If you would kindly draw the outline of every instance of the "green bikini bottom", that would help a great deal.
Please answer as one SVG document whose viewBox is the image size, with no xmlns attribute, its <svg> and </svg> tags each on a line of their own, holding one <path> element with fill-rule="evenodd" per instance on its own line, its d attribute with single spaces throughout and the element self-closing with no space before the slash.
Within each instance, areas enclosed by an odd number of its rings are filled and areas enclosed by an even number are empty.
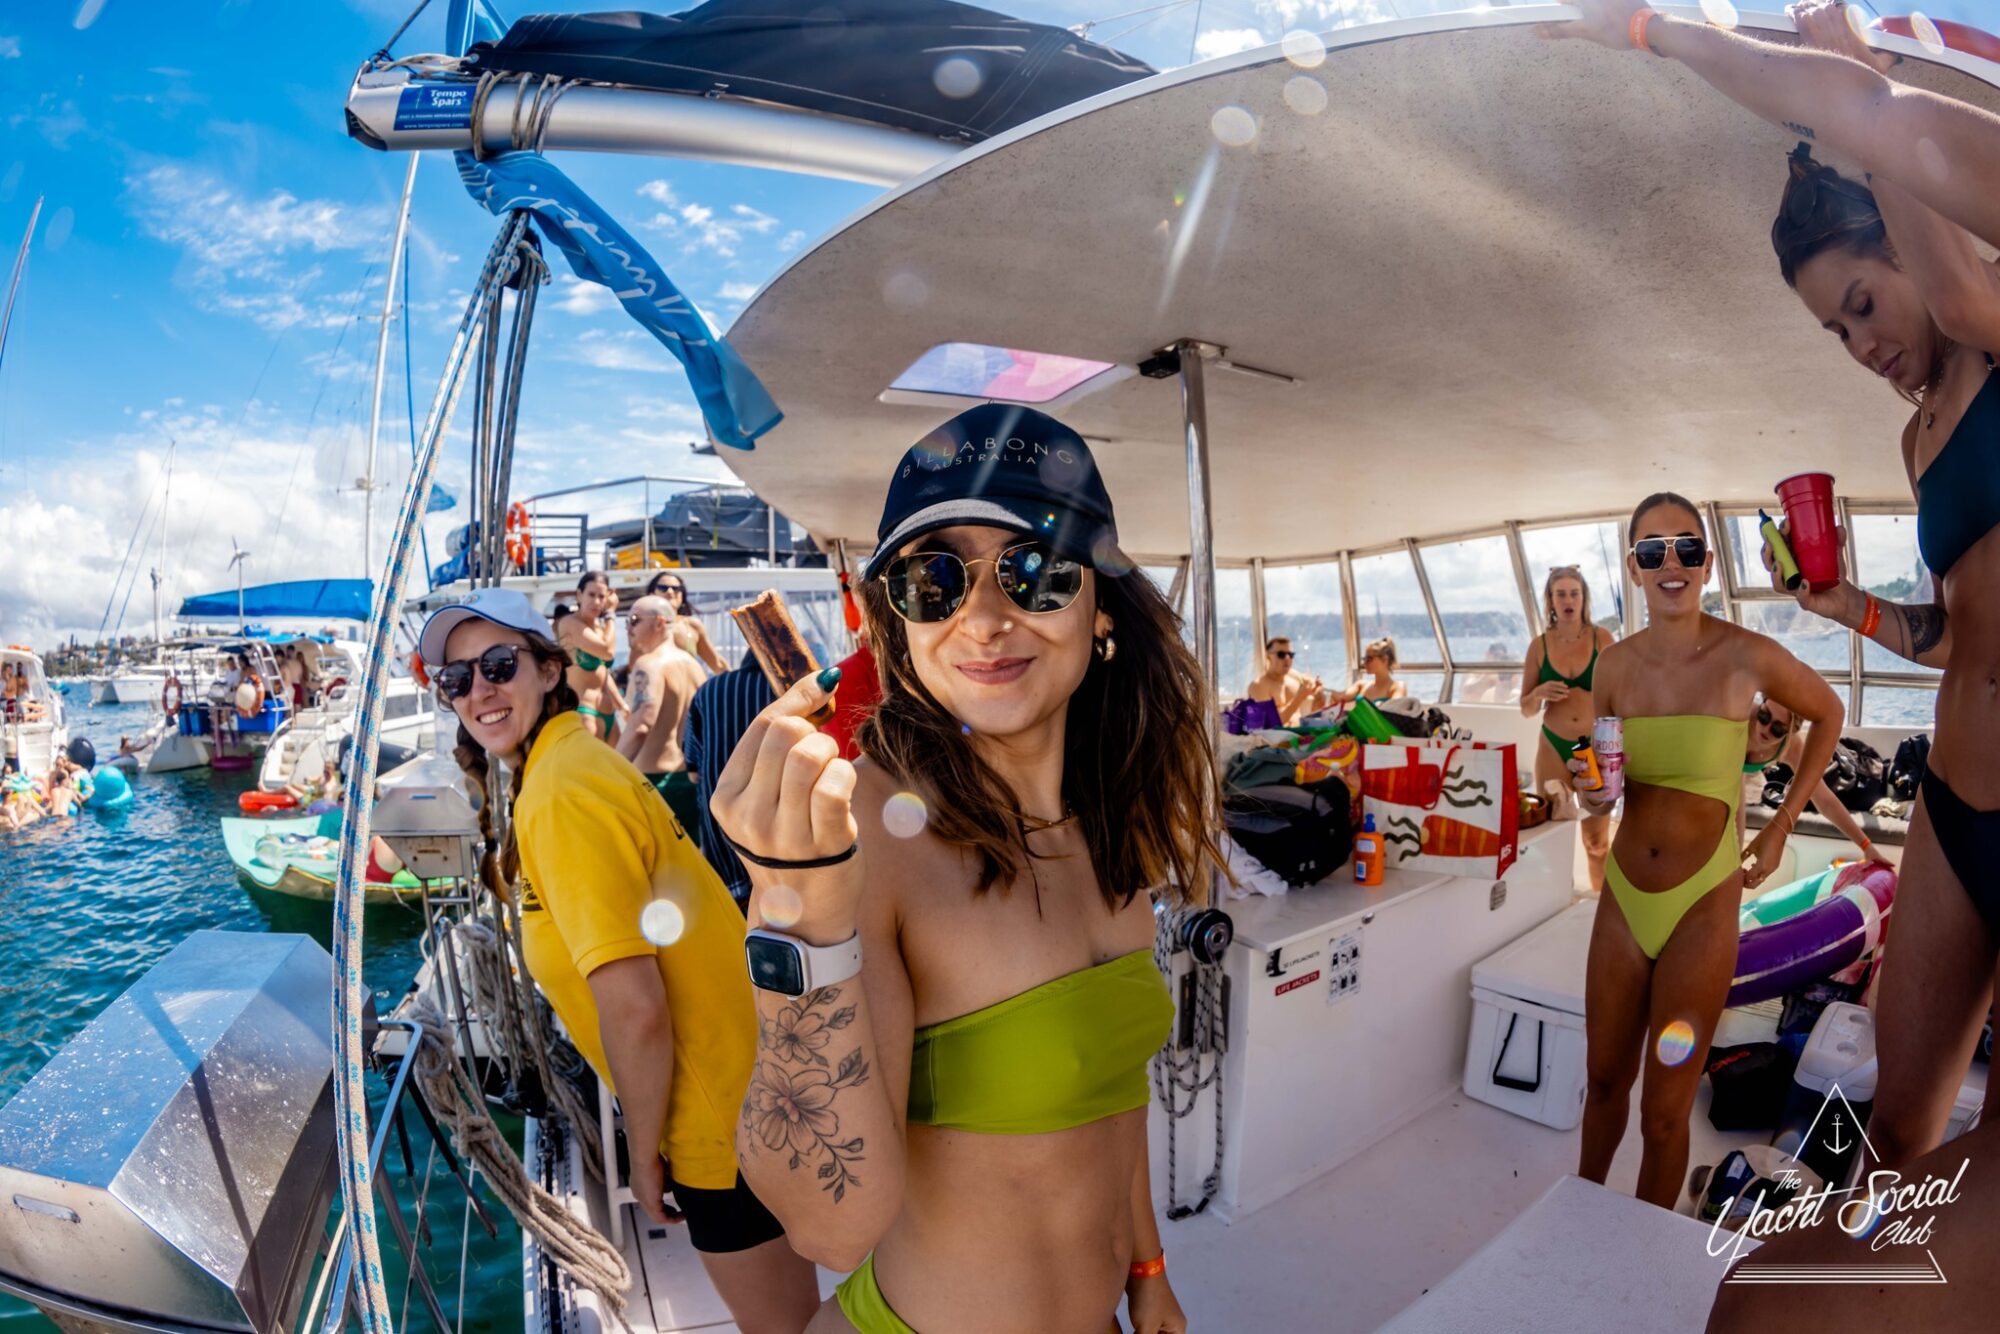
<svg viewBox="0 0 2000 1334">
<path fill-rule="evenodd" d="M 615 715 L 597 710 L 589 706 L 578 705 L 575 710 L 579 714 L 602 721 L 608 726 L 615 723 Z"/>
<path fill-rule="evenodd" d="M 1563 737 L 1553 731 L 1546 725 L 1542 725 L 1541 730 L 1562 763 L 1567 764 L 1577 747 L 1577 742 Z"/>
<path fill-rule="evenodd" d="M 835 1297 L 840 1309 L 859 1334 L 918 1334 L 915 1330 L 898 1316 L 888 1304 L 875 1280 L 872 1252 L 855 1271 L 837 1287 Z"/>
</svg>

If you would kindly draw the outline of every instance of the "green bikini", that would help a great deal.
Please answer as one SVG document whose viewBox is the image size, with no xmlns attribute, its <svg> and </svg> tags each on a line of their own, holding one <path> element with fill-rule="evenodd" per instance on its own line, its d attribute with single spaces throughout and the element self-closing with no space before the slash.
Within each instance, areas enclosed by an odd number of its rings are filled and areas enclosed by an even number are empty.
<svg viewBox="0 0 2000 1334">
<path fill-rule="evenodd" d="M 907 1115 L 909 1123 L 987 1134 L 1042 1134 L 1065 1130 L 1146 1106 L 1150 1096 L 1146 1065 L 1170 1033 L 1174 1006 L 1150 951 L 1137 951 L 1048 982 L 983 1009 L 915 1031 Z M 890 1307 L 876 1282 L 872 1255 L 836 1290 L 839 1307 L 860 1334 L 916 1334 Z"/>
<path fill-rule="evenodd" d="M 1592 689 L 1595 668 L 1599 655 L 1596 631 L 1593 626 L 1591 633 L 1593 648 L 1590 662 L 1582 672 L 1574 678 L 1563 675 L 1553 667 L 1547 634 L 1543 636 L 1544 659 L 1537 677 L 1537 684 L 1560 682 L 1574 690 L 1589 693 Z M 1558 735 L 1545 724 L 1540 728 L 1562 762 L 1567 764 L 1577 746 L 1577 741 Z"/>
<path fill-rule="evenodd" d="M 1625 775 L 1628 782 L 1678 790 L 1713 799 L 1727 809 L 1722 831 L 1706 863 L 1677 885 L 1654 893 L 1638 889 L 1619 866 L 1615 850 L 1606 860 L 1605 877 L 1637 944 L 1649 958 L 1657 958 L 1688 909 L 1734 874 L 1742 860 L 1736 836 L 1736 812 L 1741 799 L 1746 721 L 1706 715 L 1671 715 L 1624 718 Z"/>
</svg>

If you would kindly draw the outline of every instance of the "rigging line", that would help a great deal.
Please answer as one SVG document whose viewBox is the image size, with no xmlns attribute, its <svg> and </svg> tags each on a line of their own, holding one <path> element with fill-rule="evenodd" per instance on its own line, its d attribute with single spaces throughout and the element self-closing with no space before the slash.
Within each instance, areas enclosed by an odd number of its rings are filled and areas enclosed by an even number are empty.
<svg viewBox="0 0 2000 1334">
<path fill-rule="evenodd" d="M 276 356 L 289 334 L 289 329 L 280 332 L 272 342 L 270 351 L 244 402 L 224 448 L 223 457 L 217 460 L 218 465 L 226 461 L 228 451 L 237 444 L 249 410 Z M 190 546 L 201 531 L 210 505 L 219 487 L 212 485 L 204 488 L 203 504 L 189 533 L 188 542 Z"/>
<path fill-rule="evenodd" d="M 1167 0 L 1166 3 L 1085 20 L 1070 27 L 1068 31 L 1087 38 L 1093 28 L 1141 15 L 1153 15 L 1183 6 L 1193 0 Z"/>
<path fill-rule="evenodd" d="M 1194 64 L 1203 8 L 1204 0 L 1196 0 L 1196 12 L 1194 18 L 1193 28 L 1191 32 L 1188 59 L 1189 64 Z"/>
<path fill-rule="evenodd" d="M 138 572 L 135 568 L 133 576 L 127 587 L 124 601 L 120 607 L 118 618 L 112 627 L 113 638 L 120 632 L 128 609 L 130 599 L 137 586 Z M 159 524 L 165 522 L 166 504 L 163 498 L 162 505 L 155 515 L 153 525 L 149 526 L 145 535 L 146 544 L 150 545 L 153 534 Z"/>
<path fill-rule="evenodd" d="M 1101 39 L 1092 39 L 1101 45 L 1109 46 L 1154 23 L 1165 17 L 1171 12 L 1185 7 L 1197 0 L 1176 0 L 1173 4 L 1163 7 L 1159 12 L 1153 13 L 1122 29 Z"/>
<path fill-rule="evenodd" d="M 104 631 L 110 620 L 112 606 L 117 602 L 119 586 L 124 582 L 126 571 L 134 551 L 137 547 L 141 529 L 146 526 L 157 493 L 157 489 L 148 494 L 142 508 L 142 512 L 135 524 L 123 559 L 114 579 L 113 587 L 109 595 L 98 633 L 98 640 L 102 640 Z"/>
<path fill-rule="evenodd" d="M 377 55 L 376 59 L 385 59 L 389 57 L 391 49 L 396 41 L 400 39 L 408 29 L 430 4 L 432 0 L 420 0 L 415 8 L 382 46 Z"/>
<path fill-rule="evenodd" d="M 283 522 L 296 479 L 298 468 L 311 439 L 311 431 L 328 387 L 332 381 L 332 372 L 346 335 L 353 326 L 368 282 L 379 262 L 369 264 L 356 287 L 353 301 L 347 316 L 341 323 L 340 330 L 329 357 L 326 371 L 322 376 L 299 445 L 295 451 L 293 463 L 274 529 L 283 532 Z"/>
<path fill-rule="evenodd" d="M 412 343 L 410 325 L 410 252 L 411 240 L 406 233 L 402 270 L 402 305 L 406 400 L 410 436 L 412 467 L 416 464 L 418 456 L 417 424 L 414 413 L 414 393 L 412 363 Z M 419 534 L 426 588 L 434 588 L 431 557 L 428 547 L 427 529 L 420 521 Z M 426 515 L 430 497 L 426 495 L 424 502 Z"/>
</svg>

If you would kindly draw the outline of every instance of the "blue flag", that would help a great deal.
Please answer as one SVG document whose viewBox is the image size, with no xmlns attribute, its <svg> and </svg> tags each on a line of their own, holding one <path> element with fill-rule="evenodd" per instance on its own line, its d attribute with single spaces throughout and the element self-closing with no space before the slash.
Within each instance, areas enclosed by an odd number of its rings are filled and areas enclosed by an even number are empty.
<svg viewBox="0 0 2000 1334">
<path fill-rule="evenodd" d="M 545 238 L 563 252 L 577 278 L 608 286 L 626 310 L 683 364 L 711 435 L 717 442 L 743 450 L 753 449 L 756 438 L 774 428 L 783 417 L 757 377 L 722 338 L 714 334 L 649 253 L 605 211 L 543 156 L 525 152 L 500 153 L 481 162 L 464 150 L 455 154 L 462 182 L 478 202 L 502 219 L 515 210 L 529 210 Z"/>
<path fill-rule="evenodd" d="M 446 49 L 452 55 L 463 55 L 477 42 L 498 42 L 505 35 L 508 25 L 488 0 L 451 0 L 446 19 Z"/>
<path fill-rule="evenodd" d="M 444 512 L 455 508 L 457 503 L 456 498 L 441 485 L 434 483 L 426 502 L 425 514 Z"/>
</svg>

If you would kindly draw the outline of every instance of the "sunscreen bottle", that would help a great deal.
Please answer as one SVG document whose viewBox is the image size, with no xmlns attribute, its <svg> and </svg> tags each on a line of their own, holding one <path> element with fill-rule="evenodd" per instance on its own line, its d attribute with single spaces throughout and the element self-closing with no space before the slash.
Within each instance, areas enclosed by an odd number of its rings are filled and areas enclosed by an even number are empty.
<svg viewBox="0 0 2000 1334">
<path fill-rule="evenodd" d="M 1374 814 L 1365 814 L 1363 829 L 1354 839 L 1354 862 L 1356 883 L 1373 886 L 1382 884 L 1384 871 L 1384 848 L 1381 835 L 1377 832 Z"/>
</svg>

